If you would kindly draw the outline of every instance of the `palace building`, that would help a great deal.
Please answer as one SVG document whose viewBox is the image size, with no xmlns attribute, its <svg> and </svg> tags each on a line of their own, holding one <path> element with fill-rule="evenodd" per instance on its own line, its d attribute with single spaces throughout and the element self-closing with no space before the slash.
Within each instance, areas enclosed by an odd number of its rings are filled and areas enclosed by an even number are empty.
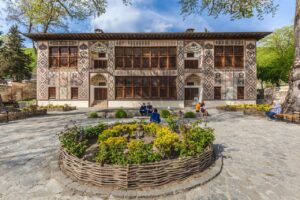
<svg viewBox="0 0 300 200">
<path fill-rule="evenodd" d="M 37 62 L 37 99 L 39 105 L 56 104 L 68 104 L 79 107 L 89 107 L 96 106 L 105 108 L 128 107 L 138 107 L 143 102 L 150 102 L 156 107 L 183 107 L 204 100 L 209 104 L 242 103 L 256 103 L 256 87 L 257 83 L 256 72 L 256 41 L 271 33 L 263 32 L 195 32 L 189 28 L 186 32 L 166 33 L 105 33 L 99 30 L 94 33 L 36 33 L 26 34 L 26 36 L 36 41 L 38 53 Z"/>
</svg>

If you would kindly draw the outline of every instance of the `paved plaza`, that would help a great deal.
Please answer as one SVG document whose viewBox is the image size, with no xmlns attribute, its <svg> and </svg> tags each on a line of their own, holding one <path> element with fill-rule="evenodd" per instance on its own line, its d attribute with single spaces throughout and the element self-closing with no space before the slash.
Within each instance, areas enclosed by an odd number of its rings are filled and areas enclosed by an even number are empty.
<svg viewBox="0 0 300 200">
<path fill-rule="evenodd" d="M 272 121 L 259 117 L 245 116 L 238 112 L 220 112 L 212 109 L 212 114 L 207 125 L 214 128 L 216 139 L 214 143 L 219 147 L 224 157 L 224 163 L 222 173 L 210 182 L 186 192 L 171 196 L 162 197 L 158 199 L 185 199 L 192 200 L 201 199 L 208 200 L 217 199 L 240 200 L 247 199 L 296 200 L 300 199 L 300 125 Z M 0 199 L 10 199 L 14 200 L 23 199 L 116 199 L 110 196 L 104 197 L 96 196 L 89 192 L 80 192 L 72 190 L 68 185 L 72 182 L 59 171 L 57 161 L 59 148 L 58 133 L 63 130 L 66 125 L 70 125 L 73 121 L 84 125 L 96 123 L 100 119 L 87 119 L 85 114 L 86 110 L 81 110 L 57 114 L 53 113 L 43 117 L 22 120 L 0 125 Z M 113 120 L 101 120 L 109 122 Z"/>
</svg>

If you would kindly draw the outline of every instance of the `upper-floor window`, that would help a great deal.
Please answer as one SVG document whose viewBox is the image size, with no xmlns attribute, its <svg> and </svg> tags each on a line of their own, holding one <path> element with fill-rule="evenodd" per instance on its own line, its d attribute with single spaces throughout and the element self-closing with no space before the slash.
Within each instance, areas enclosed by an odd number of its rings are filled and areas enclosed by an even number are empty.
<svg viewBox="0 0 300 200">
<path fill-rule="evenodd" d="M 147 76 L 141 77 L 131 77 L 129 76 L 123 77 L 116 77 L 116 99 L 177 99 L 176 84 L 176 77 L 171 76 L 157 77 L 151 77 Z"/>
<path fill-rule="evenodd" d="M 115 54 L 116 58 L 115 67 L 120 69 L 124 69 L 124 68 L 128 69 L 132 68 L 137 69 L 176 69 L 176 47 L 121 47 L 115 47 Z"/>
<path fill-rule="evenodd" d="M 244 68 L 244 47 L 242 46 L 215 46 L 214 51 L 215 68 L 240 68 L 238 69 Z"/>
<path fill-rule="evenodd" d="M 78 47 L 76 46 L 69 47 L 61 46 L 59 47 L 50 47 L 49 50 L 49 66 L 50 68 L 61 67 L 67 67 L 65 68 L 73 67 L 77 67 L 78 53 Z"/>
<path fill-rule="evenodd" d="M 105 53 L 93 53 L 92 51 L 92 57 L 94 69 L 106 69 L 107 67 L 107 54 Z"/>
<path fill-rule="evenodd" d="M 185 68 L 188 69 L 197 69 L 199 64 L 198 63 L 198 59 L 193 59 L 191 60 L 185 60 L 184 65 Z"/>
</svg>

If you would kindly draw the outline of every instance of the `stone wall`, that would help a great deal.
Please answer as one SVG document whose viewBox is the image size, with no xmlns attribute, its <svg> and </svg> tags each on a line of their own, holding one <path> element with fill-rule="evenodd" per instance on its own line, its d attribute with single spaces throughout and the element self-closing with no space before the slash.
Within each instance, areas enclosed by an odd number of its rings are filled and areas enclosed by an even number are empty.
<svg viewBox="0 0 300 200">
<path fill-rule="evenodd" d="M 14 82 L 9 85 L 0 85 L 0 93 L 3 101 L 6 102 L 12 99 L 17 101 L 22 100 L 32 99 L 36 99 L 36 93 L 37 95 L 36 88 L 36 81 L 31 81 L 29 82 L 22 83 Z"/>
</svg>

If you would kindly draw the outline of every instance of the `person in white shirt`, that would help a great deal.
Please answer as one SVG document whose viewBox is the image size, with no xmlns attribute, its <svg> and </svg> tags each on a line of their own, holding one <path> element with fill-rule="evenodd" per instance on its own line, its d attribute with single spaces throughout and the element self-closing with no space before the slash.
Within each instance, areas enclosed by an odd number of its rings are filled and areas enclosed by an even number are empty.
<svg viewBox="0 0 300 200">
<path fill-rule="evenodd" d="M 276 119 L 275 116 L 276 114 L 280 114 L 282 111 L 281 105 L 278 103 L 273 103 L 273 104 L 272 108 L 268 111 L 267 110 L 266 115 L 271 119 Z"/>
</svg>

